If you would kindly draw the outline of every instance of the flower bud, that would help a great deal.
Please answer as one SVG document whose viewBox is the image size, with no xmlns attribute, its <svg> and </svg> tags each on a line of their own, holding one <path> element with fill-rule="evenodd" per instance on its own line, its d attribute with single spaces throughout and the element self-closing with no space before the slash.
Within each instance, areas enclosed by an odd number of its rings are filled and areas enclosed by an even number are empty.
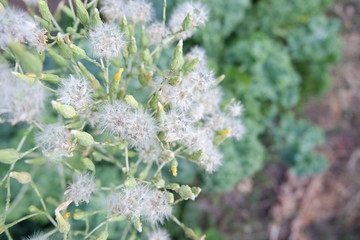
<svg viewBox="0 0 360 240">
<path fill-rule="evenodd" d="M 75 109 L 72 106 L 68 105 L 62 104 L 53 100 L 52 102 L 51 100 L 52 107 L 65 118 L 72 118 L 76 117 L 77 114 Z"/>
<path fill-rule="evenodd" d="M 130 34 L 127 21 L 126 17 L 124 16 L 122 19 L 120 27 L 121 27 L 121 30 L 123 34 L 124 34 L 127 39 L 130 39 Z"/>
<path fill-rule="evenodd" d="M 168 162 L 166 161 L 170 161 L 174 159 L 175 157 L 175 155 L 173 151 L 169 150 L 166 150 L 161 153 L 161 157 L 164 161 Z"/>
<path fill-rule="evenodd" d="M 58 64 L 62 66 L 66 66 L 68 63 L 65 59 L 65 58 L 55 52 L 52 48 L 48 48 L 47 51 L 53 60 Z"/>
<path fill-rule="evenodd" d="M 0 149 L 0 163 L 7 164 L 11 164 L 15 162 L 22 157 L 21 156 L 21 155 L 17 150 L 10 148 L 6 149 Z"/>
<path fill-rule="evenodd" d="M 72 57 L 72 50 L 70 48 L 64 41 L 61 33 L 58 33 L 56 39 L 57 44 L 61 53 L 63 53 L 60 55 L 67 57 L 65 58 L 71 59 Z"/>
<path fill-rule="evenodd" d="M 61 9 L 68 17 L 72 18 L 73 17 L 71 9 L 67 6 L 65 5 L 63 5 Z"/>
<path fill-rule="evenodd" d="M 129 105 L 134 108 L 140 109 L 143 106 L 131 95 L 126 95 L 124 99 L 128 105 Z"/>
<path fill-rule="evenodd" d="M 178 72 L 180 73 L 177 73 L 170 77 L 168 81 L 170 85 L 175 86 L 179 85 L 181 83 L 182 79 L 182 72 Z"/>
<path fill-rule="evenodd" d="M 235 98 L 232 98 L 228 100 L 222 104 L 221 105 L 221 110 L 223 110 L 223 111 L 227 109 L 227 107 L 235 101 Z"/>
<path fill-rule="evenodd" d="M 129 53 L 132 54 L 136 54 L 137 50 L 136 40 L 135 37 L 132 36 L 130 40 L 129 47 Z"/>
<path fill-rule="evenodd" d="M 130 37 L 135 35 L 134 31 L 134 27 L 131 23 L 130 25 L 128 25 Z"/>
<path fill-rule="evenodd" d="M 91 146 L 95 142 L 93 137 L 89 133 L 81 131 L 75 130 L 71 130 L 71 134 L 76 137 L 76 138 L 80 144 L 81 145 L 86 147 Z"/>
<path fill-rule="evenodd" d="M 25 160 L 26 165 L 27 164 L 36 165 L 41 165 L 46 163 L 46 159 L 42 157 L 38 158 L 29 159 Z"/>
<path fill-rule="evenodd" d="M 193 195 L 194 193 L 195 198 L 199 195 L 202 190 L 200 187 L 193 187 L 191 188 Z"/>
<path fill-rule="evenodd" d="M 15 42 L 10 42 L 9 47 L 16 57 L 19 60 L 24 71 L 32 73 L 39 74 L 41 73 L 43 68 L 43 64 L 38 54 L 32 54 L 34 53 L 28 51 L 25 46 L 19 43 Z"/>
<path fill-rule="evenodd" d="M 174 202 L 174 194 L 167 191 L 165 191 L 165 193 L 168 204 L 173 204 Z"/>
<path fill-rule="evenodd" d="M 19 78 L 21 80 L 25 82 L 30 85 L 33 85 L 35 81 L 35 78 L 31 77 L 27 75 L 22 74 L 17 72 L 12 72 L 12 74 Z"/>
<path fill-rule="evenodd" d="M 91 26 L 94 28 L 102 24 L 102 21 L 100 17 L 99 10 L 96 8 L 95 8 L 91 17 Z"/>
<path fill-rule="evenodd" d="M 199 62 L 199 59 L 197 58 L 195 59 L 194 59 L 190 61 L 185 62 L 185 64 L 184 64 L 182 69 L 185 74 L 193 70 Z"/>
<path fill-rule="evenodd" d="M 143 26 L 142 25 L 141 34 L 141 39 L 140 37 L 141 41 L 141 46 L 144 48 L 146 48 L 148 44 L 148 38 L 145 31 L 145 27 Z"/>
<path fill-rule="evenodd" d="M 177 183 L 168 183 L 166 186 L 166 188 L 171 190 L 178 191 L 180 189 L 180 185 Z"/>
<path fill-rule="evenodd" d="M 187 200 L 189 199 L 194 200 L 195 198 L 195 196 L 191 189 L 188 185 L 182 185 L 179 190 L 179 194 L 182 199 Z"/>
<path fill-rule="evenodd" d="M 229 134 L 231 130 L 229 129 L 225 130 L 224 130 L 220 132 L 220 134 L 215 136 L 213 142 L 214 145 L 217 146 L 221 144 L 227 139 L 229 138 L 228 132 Z"/>
<path fill-rule="evenodd" d="M 52 14 L 51 13 L 48 6 L 47 2 L 43 1 L 39 1 L 38 4 L 39 11 L 41 14 L 44 20 L 46 20 L 48 22 L 48 26 L 51 25 Z"/>
<path fill-rule="evenodd" d="M 162 121 L 165 117 L 166 113 L 165 113 L 163 105 L 159 102 L 158 102 L 157 106 L 158 104 L 156 111 L 157 109 L 156 114 L 156 119 L 160 121 Z"/>
<path fill-rule="evenodd" d="M 149 49 L 145 49 L 142 53 L 142 57 L 144 62 L 146 66 L 148 66 L 152 64 L 152 58 L 151 58 Z"/>
<path fill-rule="evenodd" d="M 200 162 L 204 157 L 204 152 L 201 150 L 197 150 L 199 151 L 196 151 L 190 155 L 189 154 L 188 159 L 193 161 Z"/>
<path fill-rule="evenodd" d="M 177 169 L 178 163 L 176 159 L 173 159 L 170 164 L 171 170 L 174 177 L 178 176 L 177 175 Z"/>
<path fill-rule="evenodd" d="M 164 188 L 165 186 L 165 180 L 162 178 L 161 173 L 159 174 L 152 179 L 157 188 Z"/>
<path fill-rule="evenodd" d="M 99 232 L 96 238 L 96 240 L 106 240 L 108 238 L 108 234 L 109 235 L 107 230 L 106 229 L 104 230 Z"/>
<path fill-rule="evenodd" d="M 60 212 L 55 212 L 56 220 L 58 224 L 59 231 L 62 233 L 67 233 L 69 232 L 71 227 L 68 221 L 64 219 L 64 218 Z"/>
<path fill-rule="evenodd" d="M 158 107 L 159 100 L 160 98 L 160 94 L 157 92 L 155 92 L 149 101 L 149 106 L 153 109 L 157 109 Z"/>
<path fill-rule="evenodd" d="M 79 209 L 76 209 L 73 215 L 73 218 L 76 220 L 86 220 L 88 216 L 88 213 Z"/>
<path fill-rule="evenodd" d="M 142 232 L 142 224 L 139 218 L 140 217 L 135 217 L 133 218 L 132 219 L 132 223 L 133 223 L 135 228 L 136 228 L 138 232 Z"/>
<path fill-rule="evenodd" d="M 181 39 L 177 45 L 175 49 L 169 64 L 172 71 L 177 71 L 181 69 L 184 63 L 183 54 L 183 40 Z"/>
<path fill-rule="evenodd" d="M 89 23 L 89 15 L 84 5 L 81 0 L 74 0 L 74 1 L 76 8 L 76 14 L 80 21 L 84 26 L 87 26 Z"/>
<path fill-rule="evenodd" d="M 48 23 L 50 22 L 48 22 L 39 16 L 35 15 L 33 16 L 36 21 L 40 23 L 40 25 L 50 31 L 52 30 L 52 26 Z"/>
<path fill-rule="evenodd" d="M 27 184 L 27 183 L 31 182 L 31 175 L 27 172 L 11 172 L 9 176 L 12 178 L 16 179 L 19 183 L 23 184 Z"/>
<path fill-rule="evenodd" d="M 139 76 L 139 82 L 140 82 L 142 86 L 149 86 L 150 83 L 153 77 L 153 72 L 151 71 L 148 73 L 145 72 L 144 64 L 141 64 Z"/>
<path fill-rule="evenodd" d="M 189 12 L 183 21 L 182 24 L 182 30 L 185 31 L 191 28 L 192 26 L 192 14 L 190 13 Z"/>
<path fill-rule="evenodd" d="M 69 46 L 71 50 L 77 58 L 81 59 L 88 58 L 88 56 L 86 54 L 85 50 L 84 50 L 81 48 L 73 44 L 70 44 Z"/>
<path fill-rule="evenodd" d="M 45 73 L 41 74 L 39 78 L 40 80 L 44 80 L 54 84 L 56 84 L 60 83 L 63 79 L 58 76 L 53 74 L 48 74 Z"/>
<path fill-rule="evenodd" d="M 135 178 L 131 176 L 130 176 L 128 177 L 127 177 L 124 183 L 124 186 L 127 188 L 131 188 L 135 187 L 137 183 L 136 182 Z"/>
<path fill-rule="evenodd" d="M 91 159 L 87 158 L 83 158 L 82 160 L 87 169 L 88 169 L 93 172 L 95 172 L 95 166 Z"/>
</svg>

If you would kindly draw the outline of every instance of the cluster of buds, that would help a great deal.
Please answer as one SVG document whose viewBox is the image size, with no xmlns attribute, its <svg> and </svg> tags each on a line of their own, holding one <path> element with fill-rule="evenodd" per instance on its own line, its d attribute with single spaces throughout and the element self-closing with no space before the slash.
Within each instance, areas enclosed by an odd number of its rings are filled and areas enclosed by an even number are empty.
<svg viewBox="0 0 360 240">
<path fill-rule="evenodd" d="M 63 213 L 72 202 L 77 206 L 83 202 L 91 204 L 93 195 L 106 195 L 103 205 L 107 206 L 97 212 L 107 212 L 109 216 L 98 228 L 120 218 L 128 219 L 140 233 L 143 229 L 143 222 L 156 227 L 171 218 L 184 229 L 187 236 L 193 239 L 199 239 L 194 232 L 172 216 L 172 206 L 184 200 L 193 200 L 201 193 L 201 188 L 171 183 L 184 174 L 177 168 L 185 161 L 195 163 L 211 174 L 221 166 L 223 155 L 218 147 L 229 138 L 240 140 L 245 132 L 245 128 L 240 119 L 243 109 L 241 103 L 231 99 L 224 102 L 220 84 L 225 76 L 217 76 L 208 66 L 205 51 L 197 46 L 184 54 L 185 40 L 208 20 L 208 10 L 202 3 L 189 1 L 181 4 L 174 10 L 167 26 L 165 5 L 163 22 L 155 21 L 153 5 L 145 0 L 102 0 L 97 7 L 97 1 L 70 1 L 70 7 L 63 5 L 53 17 L 45 1 L 24 0 L 29 8 L 29 13 L 0 4 L 0 47 L 5 52 L 0 58 L 0 121 L 13 123 L 28 122 L 38 129 L 35 137 L 34 158 L 26 160 L 27 164 L 44 164 L 44 158 L 52 165 L 64 167 L 77 173 L 68 188 L 63 190 L 66 198 L 54 212 L 58 231 L 66 235 L 72 234 L 71 223 L 68 218 L 70 213 Z M 102 160 L 115 165 L 126 180 L 118 186 L 105 187 L 97 178 L 96 167 Z M 14 149 L 2 149 L 0 153 L 0 163 L 14 164 L 27 154 Z M 10 176 L 23 184 L 32 181 L 30 174 L 12 171 Z M 148 234 L 149 239 L 169 239 L 168 232 L 159 229 Z M 64 29 L 57 23 L 62 16 L 73 18 L 73 25 Z M 90 214 L 76 210 L 73 219 L 89 221 Z M 79 158 L 82 168 L 78 169 L 67 161 L 68 157 Z M 176 44 L 171 57 L 161 53 L 172 43 Z M 107 227 L 97 235 L 97 239 L 107 239 Z M 44 59 L 51 59 L 51 64 L 44 66 Z M 164 173 L 169 175 L 170 183 L 163 178 Z M 85 231 L 85 239 L 94 233 Z M 14 64 L 13 68 L 6 61 Z"/>
</svg>

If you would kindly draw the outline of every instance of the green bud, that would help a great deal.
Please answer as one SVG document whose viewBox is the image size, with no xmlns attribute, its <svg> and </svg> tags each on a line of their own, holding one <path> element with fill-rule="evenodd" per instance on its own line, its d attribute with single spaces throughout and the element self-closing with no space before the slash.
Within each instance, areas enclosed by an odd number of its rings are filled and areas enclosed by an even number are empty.
<svg viewBox="0 0 360 240">
<path fill-rule="evenodd" d="M 128 27 L 130 36 L 134 36 L 135 35 L 134 30 L 134 26 L 131 24 L 129 24 Z"/>
<path fill-rule="evenodd" d="M 36 165 L 41 165 L 46 163 L 46 159 L 42 157 L 38 158 L 29 159 L 25 160 L 26 165 L 27 164 Z"/>
<path fill-rule="evenodd" d="M 76 33 L 75 29 L 72 27 L 67 27 L 66 30 L 70 35 L 71 33 L 71 35 Z"/>
<path fill-rule="evenodd" d="M 144 48 L 146 48 L 148 44 L 148 38 L 145 31 L 145 27 L 143 26 L 142 25 L 141 34 L 141 46 Z"/>
<path fill-rule="evenodd" d="M 81 131 L 75 130 L 71 130 L 71 134 L 76 137 L 76 138 L 81 145 L 86 147 L 90 146 L 95 143 L 94 138 L 89 133 Z"/>
<path fill-rule="evenodd" d="M 174 177 L 178 176 L 177 175 L 177 169 L 178 163 L 176 159 L 173 159 L 170 164 L 171 170 Z"/>
<path fill-rule="evenodd" d="M 182 24 L 182 30 L 186 31 L 187 30 L 191 28 L 192 26 L 192 14 L 190 13 L 189 12 L 183 21 Z"/>
<path fill-rule="evenodd" d="M 134 226 L 137 230 L 138 232 L 142 232 L 142 224 L 139 218 L 140 217 L 133 217 L 131 220 L 134 225 Z"/>
<path fill-rule="evenodd" d="M 179 73 L 176 73 L 172 76 L 170 77 L 168 81 L 170 85 L 174 86 L 178 86 L 181 83 L 182 79 L 182 72 L 177 72 Z"/>
<path fill-rule="evenodd" d="M 146 66 L 148 66 L 152 64 L 152 59 L 150 55 L 151 55 L 149 49 L 145 49 L 142 53 L 142 57 L 144 62 Z"/>
<path fill-rule="evenodd" d="M 67 233 L 69 232 L 71 227 L 68 221 L 66 221 L 60 212 L 56 212 L 55 214 L 56 216 L 56 220 L 58 224 L 58 228 L 61 233 Z"/>
<path fill-rule="evenodd" d="M 100 17 L 100 14 L 97 8 L 95 8 L 91 17 L 91 19 L 92 27 L 96 27 L 102 24 L 102 21 Z"/>
<path fill-rule="evenodd" d="M 165 186 L 165 180 L 162 178 L 161 173 L 159 174 L 155 177 L 153 178 L 153 182 L 154 182 L 157 188 L 164 188 Z"/>
<path fill-rule="evenodd" d="M 77 113 L 75 109 L 72 106 L 68 105 L 62 104 L 53 100 L 52 102 L 51 100 L 52 107 L 65 118 L 72 118 L 76 117 Z"/>
<path fill-rule="evenodd" d="M 76 220 L 86 220 L 88 216 L 88 213 L 79 209 L 76 209 L 73 215 L 73 218 Z"/>
<path fill-rule="evenodd" d="M 103 160 L 105 157 L 104 155 L 98 152 L 93 152 L 92 155 L 93 156 L 95 161 L 99 161 L 98 162 Z"/>
<path fill-rule="evenodd" d="M 150 83 L 153 77 L 153 72 L 151 71 L 148 73 L 145 72 L 144 64 L 141 64 L 139 76 L 139 82 L 140 82 L 142 86 L 149 86 Z"/>
<path fill-rule="evenodd" d="M 173 204 L 174 202 L 174 194 L 171 193 L 167 191 L 165 191 L 165 193 L 168 204 Z"/>
<path fill-rule="evenodd" d="M 47 2 L 43 1 L 39 1 L 38 4 L 39 11 L 44 19 L 45 20 L 48 22 L 48 25 L 51 25 L 52 14 L 51 13 L 48 6 Z"/>
<path fill-rule="evenodd" d="M 69 46 L 72 51 L 77 58 L 81 59 L 88 58 L 88 56 L 86 54 L 85 50 L 84 50 L 81 48 L 73 44 L 72 44 Z"/>
<path fill-rule="evenodd" d="M 63 5 L 61 9 L 68 17 L 72 18 L 73 17 L 71 9 L 67 6 L 65 5 Z"/>
<path fill-rule="evenodd" d="M 227 139 L 229 138 L 229 135 L 225 134 L 219 134 L 221 135 L 216 135 L 214 138 L 213 143 L 216 147 L 217 146 L 221 144 Z"/>
<path fill-rule="evenodd" d="M 223 74 L 217 78 L 217 82 L 216 85 L 218 85 L 225 79 L 225 75 Z"/>
<path fill-rule="evenodd" d="M 137 50 L 136 40 L 135 37 L 132 36 L 130 40 L 129 47 L 129 53 L 132 54 L 136 54 Z"/>
<path fill-rule="evenodd" d="M 56 84 L 60 83 L 63 79 L 56 75 L 52 74 L 48 74 L 42 73 L 44 74 L 41 74 L 39 78 L 40 80 L 44 80 L 54 84 Z"/>
<path fill-rule="evenodd" d="M 100 83 L 99 82 L 92 73 L 91 75 L 90 73 L 89 79 L 91 84 L 90 84 L 93 89 L 96 90 L 100 89 L 101 87 Z"/>
<path fill-rule="evenodd" d="M 65 43 L 61 34 L 62 33 L 58 33 L 56 39 L 57 44 L 61 53 L 63 53 L 60 55 L 67 57 L 65 58 L 71 59 L 72 57 L 72 51 L 69 46 Z"/>
<path fill-rule="evenodd" d="M 199 62 L 199 59 L 197 58 L 195 59 L 194 59 L 191 61 L 184 62 L 186 63 L 184 64 L 182 69 L 185 74 L 193 70 Z"/>
<path fill-rule="evenodd" d="M 140 109 L 143 106 L 131 95 L 126 95 L 124 99 L 128 105 L 129 105 L 134 108 Z"/>
<path fill-rule="evenodd" d="M 124 16 L 122 19 L 121 23 L 120 27 L 121 25 L 121 30 L 123 34 L 124 34 L 126 38 L 130 39 L 130 34 L 127 21 L 126 17 Z"/>
<path fill-rule="evenodd" d="M 90 78 L 90 74 L 91 74 L 85 66 L 79 61 L 77 62 L 79 67 L 82 74 L 83 75 L 87 78 L 89 79 Z"/>
<path fill-rule="evenodd" d="M 161 153 L 161 158 L 165 161 L 170 161 L 174 159 L 175 157 L 175 155 L 173 151 L 169 150 L 166 150 Z"/>
<path fill-rule="evenodd" d="M 74 1 L 76 8 L 76 14 L 82 24 L 85 26 L 89 25 L 89 15 L 84 5 L 81 0 L 74 0 Z"/>
<path fill-rule="evenodd" d="M 200 187 L 193 187 L 191 188 L 193 195 L 194 193 L 195 198 L 199 195 L 202 190 Z"/>
<path fill-rule="evenodd" d="M 48 48 L 47 51 L 53 60 L 58 64 L 62 66 L 66 66 L 68 63 L 66 59 L 65 61 L 65 58 L 55 52 L 52 48 Z"/>
<path fill-rule="evenodd" d="M 221 105 L 221 110 L 225 111 L 228 107 L 228 106 L 234 102 L 235 100 L 235 98 L 232 98 L 222 104 Z"/>
<path fill-rule="evenodd" d="M 16 42 L 9 43 L 9 47 L 16 57 L 19 60 L 22 67 L 25 72 L 30 73 L 40 74 L 41 73 L 43 68 L 43 64 L 41 60 L 38 56 L 39 55 L 34 54 L 31 52 L 27 51 L 26 47 L 25 46 L 21 44 Z"/>
<path fill-rule="evenodd" d="M 32 179 L 30 174 L 27 172 L 11 172 L 9 176 L 12 178 L 16 179 L 19 183 L 23 184 L 27 184 L 27 183 L 31 182 Z"/>
<path fill-rule="evenodd" d="M 136 185 L 137 184 L 135 178 L 131 176 L 127 177 L 124 183 L 124 186 L 127 188 L 134 188 Z"/>
<path fill-rule="evenodd" d="M 33 85 L 36 79 L 32 77 L 16 72 L 12 72 L 13 75 L 17 77 L 21 80 L 25 82 L 30 85 Z"/>
<path fill-rule="evenodd" d="M 87 158 L 83 158 L 82 160 L 87 169 L 88 169 L 93 172 L 95 172 L 95 166 L 91 159 Z"/>
<path fill-rule="evenodd" d="M 156 119 L 160 121 L 164 119 L 166 114 L 164 110 L 164 109 L 163 105 L 159 102 L 158 102 L 157 106 L 158 105 L 156 113 Z"/>
<path fill-rule="evenodd" d="M 21 156 L 21 155 L 17 150 L 10 148 L 6 149 L 0 149 L 0 163 L 7 164 L 11 164 L 15 162 L 22 157 Z"/>
<path fill-rule="evenodd" d="M 191 189 L 188 185 L 182 185 L 179 190 L 179 194 L 182 199 L 186 200 L 190 199 L 193 200 L 195 199 L 195 195 L 193 193 Z"/>
<path fill-rule="evenodd" d="M 77 129 L 82 127 L 83 123 L 80 121 L 74 121 L 68 124 L 67 125 L 68 128 L 71 129 Z"/>
<path fill-rule="evenodd" d="M 35 15 L 33 16 L 36 21 L 40 23 L 40 25 L 50 31 L 52 31 L 52 26 L 48 23 L 50 22 L 48 22 L 39 16 Z"/>
<path fill-rule="evenodd" d="M 177 191 L 180 189 L 180 185 L 177 183 L 168 183 L 166 186 L 167 189 Z"/>
<path fill-rule="evenodd" d="M 200 162 L 204 157 L 204 152 L 201 150 L 197 150 L 199 151 L 196 151 L 190 155 L 189 154 L 188 159 L 193 161 Z"/>
<path fill-rule="evenodd" d="M 184 63 L 183 54 L 183 40 L 181 39 L 177 45 L 175 49 L 172 57 L 169 64 L 172 71 L 177 71 L 181 69 Z"/>
<path fill-rule="evenodd" d="M 149 106 L 153 109 L 157 109 L 160 96 L 161 95 L 157 92 L 155 92 L 149 101 Z"/>
<path fill-rule="evenodd" d="M 108 238 L 108 234 L 109 235 L 107 230 L 106 229 L 102 231 L 100 231 L 97 235 L 96 240 L 106 240 Z"/>
</svg>

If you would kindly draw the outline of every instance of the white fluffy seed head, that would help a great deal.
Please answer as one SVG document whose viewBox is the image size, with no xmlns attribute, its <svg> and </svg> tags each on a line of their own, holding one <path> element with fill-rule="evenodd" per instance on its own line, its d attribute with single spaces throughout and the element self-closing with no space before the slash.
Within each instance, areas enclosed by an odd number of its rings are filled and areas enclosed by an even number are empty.
<svg viewBox="0 0 360 240">
<path fill-rule="evenodd" d="M 138 147 L 142 147 L 146 146 L 150 144 L 154 141 L 156 134 L 158 130 L 155 119 L 148 113 L 142 110 L 134 109 L 130 108 L 125 102 L 119 100 L 114 102 L 113 104 L 108 103 L 104 105 L 102 110 L 98 114 L 98 125 L 101 129 L 106 130 L 113 134 L 113 135 L 129 141 L 133 146 Z"/>
<path fill-rule="evenodd" d="M 6 48 L 10 42 L 14 41 L 17 42 L 28 43 L 32 46 L 36 47 L 39 52 L 41 53 L 45 50 L 47 45 L 46 43 L 47 39 L 45 35 L 46 31 L 40 28 L 39 23 L 29 16 L 28 12 L 11 7 L 6 7 L 4 10 L 0 11 L 0 48 Z"/>
<path fill-rule="evenodd" d="M 36 233 L 31 236 L 24 239 L 26 240 L 46 240 L 50 239 L 43 234 L 41 233 Z"/>
<path fill-rule="evenodd" d="M 185 57 L 187 61 L 191 61 L 195 59 L 199 59 L 199 63 L 197 64 L 196 68 L 200 67 L 201 68 L 206 68 L 207 66 L 208 58 L 205 49 L 202 48 L 198 46 L 195 46 L 190 49 L 190 50 L 186 55 Z"/>
<path fill-rule="evenodd" d="M 171 214 L 171 210 L 172 210 L 171 206 L 168 204 L 166 194 L 165 192 L 157 190 L 153 190 L 149 191 L 149 196 L 145 205 L 144 206 L 144 210 L 143 217 L 144 217 L 146 221 L 150 222 L 152 225 L 163 224 L 166 219 L 168 219 Z"/>
<path fill-rule="evenodd" d="M 86 174 L 76 174 L 73 179 L 73 182 L 68 188 L 65 192 L 66 198 L 69 200 L 73 200 L 77 207 L 79 203 L 84 202 L 89 203 L 91 195 L 91 194 L 95 192 L 97 188 L 96 186 L 94 177 L 88 173 L 84 173 Z"/>
<path fill-rule="evenodd" d="M 166 230 L 162 229 L 158 229 L 154 231 L 149 233 L 147 236 L 147 239 L 150 240 L 170 240 L 170 236 Z"/>
<path fill-rule="evenodd" d="M 203 92 L 207 90 L 214 85 L 217 81 L 215 77 L 215 75 L 213 71 L 209 70 L 205 67 L 197 67 L 197 68 L 190 72 L 187 77 L 186 81 L 191 81 L 192 85 L 199 91 Z"/>
<path fill-rule="evenodd" d="M 150 26 L 146 28 L 146 33 L 149 38 L 149 45 L 159 44 L 161 42 L 163 34 L 168 34 L 168 31 L 165 27 L 165 31 L 163 24 L 160 22 L 155 22 L 150 25 Z"/>
<path fill-rule="evenodd" d="M 154 13 L 153 7 L 151 3 L 145 0 L 130 0 L 126 6 L 126 14 L 130 22 L 134 24 L 141 24 L 146 23 L 152 20 Z"/>
<path fill-rule="evenodd" d="M 45 125 L 44 130 L 36 135 L 36 140 L 35 138 L 37 144 L 40 148 L 45 156 L 51 160 L 60 160 L 63 156 L 67 157 L 71 156 L 71 151 L 75 149 L 75 145 L 72 141 L 71 136 L 69 132 L 65 126 L 55 123 L 57 124 L 49 124 Z"/>
<path fill-rule="evenodd" d="M 145 163 L 158 162 L 160 161 L 161 157 L 162 150 L 159 144 L 155 141 L 153 141 L 153 142 L 145 146 L 139 147 L 137 149 L 139 155 L 138 156 L 141 161 Z"/>
<path fill-rule="evenodd" d="M 105 15 L 105 17 L 108 22 L 112 22 L 115 20 L 121 20 L 125 15 L 126 17 L 126 10 L 125 5 L 126 7 L 126 1 L 122 0 L 105 0 L 101 2 L 100 12 Z"/>
<path fill-rule="evenodd" d="M 208 10 L 202 3 L 198 2 L 188 1 L 190 2 L 185 2 L 178 5 L 173 12 L 170 18 L 169 25 L 170 28 L 172 32 L 176 32 L 181 30 L 182 28 L 182 24 L 186 16 L 190 13 L 192 14 L 192 24 L 191 22 L 192 27 L 197 27 L 206 23 L 209 17 L 208 16 Z M 194 29 L 190 29 L 178 34 L 178 37 L 184 39 L 188 38 L 192 36 Z"/>
<path fill-rule="evenodd" d="M 246 129 L 241 120 L 239 119 L 234 118 L 230 118 L 226 120 L 225 124 L 225 128 L 230 130 L 229 134 L 229 137 L 233 137 L 237 140 L 240 140 L 244 135 L 246 131 Z"/>
<path fill-rule="evenodd" d="M 0 63 L 0 122 L 9 122 L 14 125 L 20 122 L 27 122 L 31 123 L 34 118 L 40 113 L 44 105 L 44 101 L 46 97 L 46 93 L 44 89 L 40 84 L 36 83 L 32 85 L 29 85 L 16 77 L 12 74 L 7 64 Z"/>
<path fill-rule="evenodd" d="M 163 104 L 170 103 L 173 108 L 177 108 L 183 111 L 187 111 L 192 104 L 195 98 L 194 89 L 191 83 L 183 81 L 180 85 L 176 86 L 172 86 L 168 84 L 164 84 L 161 89 L 160 94 L 160 100 Z"/>
<path fill-rule="evenodd" d="M 93 92 L 88 81 L 84 78 L 71 76 L 67 80 L 62 81 L 57 91 L 58 99 L 56 100 L 64 104 L 70 105 L 76 108 L 77 110 L 82 111 L 91 104 L 93 100 L 92 97 Z"/>
<path fill-rule="evenodd" d="M 208 173 L 212 173 L 218 169 L 222 164 L 222 162 L 223 154 L 217 149 L 213 147 L 214 148 L 208 148 L 204 153 L 204 157 L 200 162 L 200 166 L 204 168 Z"/>
<path fill-rule="evenodd" d="M 126 43 L 125 36 L 115 24 L 102 23 L 104 24 L 97 26 L 94 30 L 89 33 L 89 39 L 94 51 L 94 55 L 97 57 L 103 57 L 107 59 L 114 58 L 120 56 L 124 47 Z"/>
<path fill-rule="evenodd" d="M 187 117 L 185 113 L 176 109 L 171 109 L 166 115 L 164 119 L 162 120 L 161 125 L 162 130 L 164 130 L 165 134 L 165 141 L 168 142 L 173 142 L 178 141 L 184 139 L 187 135 L 187 134 L 191 127 L 191 118 Z"/>
<path fill-rule="evenodd" d="M 235 101 L 237 102 L 233 102 L 228 108 L 229 114 L 233 117 L 241 116 L 244 110 L 244 107 L 240 101 Z"/>
</svg>

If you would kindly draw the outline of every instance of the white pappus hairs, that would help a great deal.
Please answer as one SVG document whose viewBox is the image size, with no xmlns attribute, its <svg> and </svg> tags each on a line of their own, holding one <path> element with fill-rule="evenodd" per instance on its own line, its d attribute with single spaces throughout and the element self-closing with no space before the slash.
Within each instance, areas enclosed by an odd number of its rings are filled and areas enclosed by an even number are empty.
<svg viewBox="0 0 360 240">
<path fill-rule="evenodd" d="M 95 192 L 97 188 L 95 182 L 94 176 L 88 173 L 84 173 L 86 174 L 75 174 L 73 179 L 73 183 L 69 185 L 68 189 L 65 192 L 66 198 L 69 200 L 73 200 L 76 206 L 78 206 L 80 202 L 84 202 L 89 203 L 91 195 L 91 194 Z"/>
<path fill-rule="evenodd" d="M 92 97 L 93 91 L 89 83 L 89 81 L 82 77 L 74 77 L 72 74 L 67 80 L 61 81 L 60 85 L 57 91 L 57 97 L 58 95 L 57 101 L 61 102 L 61 103 L 73 106 L 76 110 L 82 110 L 89 106 L 93 101 Z"/>
<path fill-rule="evenodd" d="M 103 57 L 107 59 L 113 58 L 117 57 L 121 55 L 122 51 L 126 44 L 125 36 L 120 30 L 118 26 L 114 24 L 104 23 L 95 28 L 94 30 L 89 33 L 89 37 L 92 48 L 93 46 L 94 55 L 97 57 Z"/>
<path fill-rule="evenodd" d="M 171 240 L 170 237 L 169 233 L 165 230 L 163 229 L 159 229 L 160 228 L 156 229 L 156 230 L 149 233 L 148 232 L 147 239 L 148 240 Z"/>
<path fill-rule="evenodd" d="M 39 232 L 40 233 L 35 233 L 32 235 L 28 237 L 27 237 L 24 239 L 22 240 L 46 240 L 50 239 L 43 234 Z"/>
</svg>

